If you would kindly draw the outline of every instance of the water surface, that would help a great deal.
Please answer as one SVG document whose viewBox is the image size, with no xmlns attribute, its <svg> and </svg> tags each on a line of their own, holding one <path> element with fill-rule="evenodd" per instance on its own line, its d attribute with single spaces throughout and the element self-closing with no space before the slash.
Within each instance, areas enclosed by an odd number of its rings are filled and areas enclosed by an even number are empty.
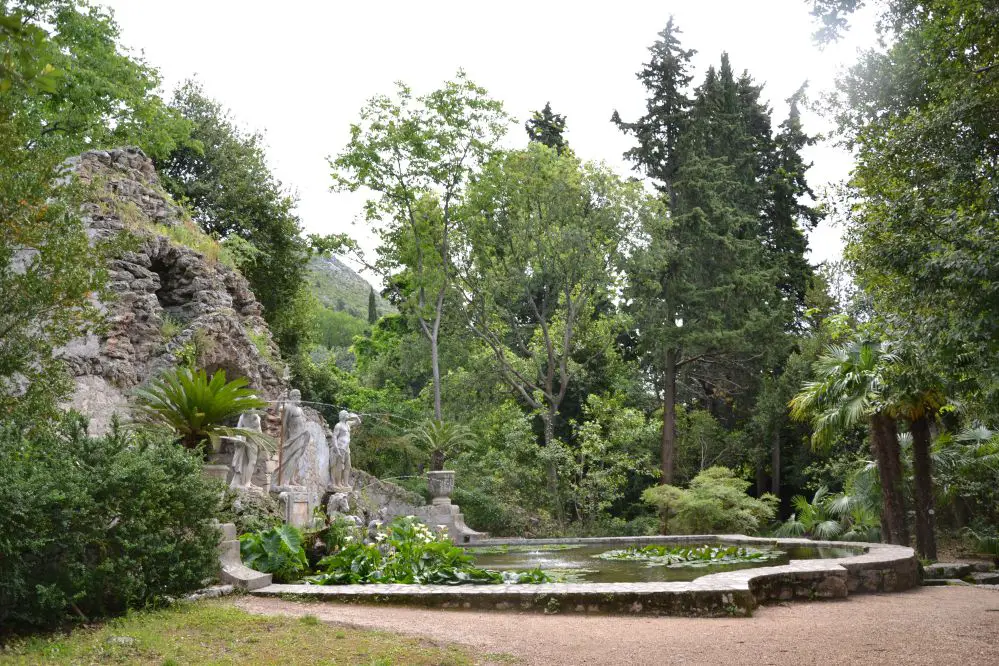
<svg viewBox="0 0 999 666">
<path fill-rule="evenodd" d="M 768 551 L 779 550 L 777 556 L 763 561 L 717 564 L 702 566 L 674 566 L 650 565 L 646 562 L 625 560 L 606 560 L 595 557 L 602 553 L 627 547 L 621 544 L 588 544 L 577 546 L 509 546 L 505 552 L 496 552 L 496 547 L 468 547 L 467 552 L 474 557 L 477 565 L 485 568 L 498 570 L 539 568 L 566 582 L 606 583 L 611 582 L 684 582 L 709 574 L 742 569 L 786 564 L 793 559 L 839 558 L 857 555 L 861 550 L 852 548 L 803 546 L 775 548 L 764 546 L 742 545 L 747 548 Z M 687 547 L 704 544 L 682 544 Z"/>
</svg>

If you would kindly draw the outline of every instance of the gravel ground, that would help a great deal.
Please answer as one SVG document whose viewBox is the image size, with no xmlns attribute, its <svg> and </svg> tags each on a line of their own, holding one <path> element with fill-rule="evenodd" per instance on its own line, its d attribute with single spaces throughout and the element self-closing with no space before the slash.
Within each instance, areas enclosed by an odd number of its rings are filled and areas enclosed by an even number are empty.
<svg viewBox="0 0 999 666">
<path fill-rule="evenodd" d="M 507 653 L 518 657 L 526 664 L 723 664 L 854 664 L 859 663 L 999 665 L 999 590 L 964 587 L 926 587 L 899 594 L 858 596 L 839 601 L 796 603 L 758 609 L 752 618 L 713 619 L 521 614 L 512 612 L 444 611 L 399 607 L 293 602 L 270 598 L 240 597 L 234 603 L 248 611 L 265 614 L 315 615 L 321 620 L 360 628 L 385 630 L 473 647 L 481 653 Z"/>
</svg>

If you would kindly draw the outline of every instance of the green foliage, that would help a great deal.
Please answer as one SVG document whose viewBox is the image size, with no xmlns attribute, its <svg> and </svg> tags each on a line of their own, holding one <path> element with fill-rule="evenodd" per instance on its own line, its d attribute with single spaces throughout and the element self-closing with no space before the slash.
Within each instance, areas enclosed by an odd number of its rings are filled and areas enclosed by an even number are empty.
<svg viewBox="0 0 999 666">
<path fill-rule="evenodd" d="M 307 579 L 310 583 L 327 585 L 340 584 L 391 583 L 456 585 L 461 584 L 539 583 L 550 582 L 549 578 L 538 569 L 522 572 L 485 570 L 474 566 L 474 559 L 461 548 L 453 545 L 446 535 L 436 534 L 412 516 L 397 519 L 376 534 L 373 543 L 363 543 L 358 536 L 343 538 L 341 547 L 319 562 L 320 573 Z"/>
<path fill-rule="evenodd" d="M 217 370 L 209 380 L 204 370 L 193 371 L 187 368 L 167 370 L 145 388 L 137 389 L 135 412 L 137 422 L 151 425 L 167 427 L 178 436 L 182 445 L 189 449 L 199 449 L 207 455 L 209 448 L 217 450 L 222 436 L 244 436 L 267 448 L 272 448 L 271 438 L 261 433 L 223 425 L 228 420 L 233 420 L 245 412 L 266 407 L 268 403 L 257 398 L 252 390 L 245 388 L 248 383 L 245 377 L 227 381 L 224 370 Z"/>
<path fill-rule="evenodd" d="M 23 81 L 26 74 L 31 86 L 16 85 L 3 93 L 17 100 L 21 119 L 31 129 L 28 138 L 30 148 L 57 153 L 62 159 L 86 150 L 136 145 L 157 160 L 189 140 L 190 125 L 166 106 L 156 93 L 160 83 L 159 72 L 120 44 L 118 28 L 109 9 L 73 0 L 9 0 L 4 3 L 5 24 L 12 27 L 19 19 L 30 41 L 30 47 L 0 48 L 6 52 L 21 55 L 5 62 L 4 70 L 28 67 L 27 71 L 5 80 Z M 10 33 L 1 34 L 5 46 Z M 26 89 L 29 94 L 25 98 L 19 93 Z"/>
<path fill-rule="evenodd" d="M 706 545 L 689 547 L 685 546 L 648 545 L 640 547 L 629 547 L 625 549 L 607 551 L 599 555 L 599 559 L 637 561 L 644 562 L 649 566 L 692 567 L 702 567 L 717 564 L 731 564 L 763 561 L 781 556 L 781 551 L 764 551 L 737 546 L 718 546 Z"/>
<path fill-rule="evenodd" d="M 439 346 L 439 335 L 447 292 L 453 281 L 455 256 L 459 248 L 454 236 L 461 228 L 461 203 L 468 181 L 492 151 L 505 130 L 507 118 L 500 103 L 489 98 L 485 90 L 469 80 L 460 70 L 454 81 L 447 82 L 439 89 L 414 100 L 410 89 L 400 82 L 395 98 L 375 96 L 362 108 L 360 121 L 351 127 L 351 141 L 331 163 L 336 190 L 354 192 L 364 187 L 375 195 L 365 206 L 365 216 L 382 240 L 377 261 L 371 263 L 358 253 L 358 260 L 387 280 L 401 309 L 415 318 L 429 343 L 433 380 L 433 417 L 442 421 Z M 389 278 L 403 271 L 410 285 L 405 293 Z"/>
<path fill-rule="evenodd" d="M 243 563 L 250 568 L 266 573 L 273 574 L 275 581 L 281 583 L 289 583 L 300 579 L 307 568 L 308 564 L 303 546 L 304 535 L 298 528 L 287 524 L 280 524 L 265 530 L 240 535 L 240 552 Z"/>
<path fill-rule="evenodd" d="M 777 501 L 775 496 L 766 493 L 758 499 L 747 496 L 746 491 L 751 484 L 735 476 L 730 469 L 715 466 L 703 471 L 692 480 L 688 490 L 669 485 L 663 485 L 647 489 L 642 495 L 643 500 L 653 505 L 660 511 L 667 533 L 681 534 L 739 533 L 751 534 L 765 527 L 774 518 Z"/>
<path fill-rule="evenodd" d="M 846 494 L 830 495 L 828 489 L 823 486 L 817 490 L 811 500 L 799 495 L 791 499 L 795 513 L 777 529 L 777 535 L 787 537 L 805 537 L 823 540 L 840 540 L 876 542 L 880 539 L 879 519 L 876 513 L 868 504 L 857 498 Z"/>
<path fill-rule="evenodd" d="M 559 155 L 571 151 L 564 136 L 566 119 L 564 115 L 554 113 L 551 109 L 550 101 L 545 106 L 541 112 L 534 111 L 531 118 L 524 125 L 530 141 L 542 144 L 553 150 Z"/>
<path fill-rule="evenodd" d="M 944 0 L 928 4 L 894 0 L 879 3 L 881 47 L 864 52 L 838 83 L 838 94 L 832 106 L 843 142 L 856 152 L 857 160 L 842 203 L 848 220 L 846 256 L 855 269 L 858 284 L 871 299 L 879 320 L 922 351 L 926 361 L 983 417 L 994 415 L 999 393 L 999 269 L 994 259 L 999 247 L 999 226 L 996 221 L 999 174 L 996 159 L 999 118 L 993 111 L 999 105 L 997 23 L 995 5 L 991 0 Z M 843 28 L 842 17 L 859 4 L 821 0 L 814 5 L 833 35 Z"/>
<path fill-rule="evenodd" d="M 100 312 L 89 297 L 106 296 L 104 258 L 112 249 L 104 242 L 92 247 L 76 211 L 85 193 L 78 184 L 57 180 L 65 153 L 62 147 L 39 142 L 45 126 L 40 109 L 48 107 L 67 85 L 66 71 L 53 68 L 53 63 L 66 61 L 43 27 L 36 23 L 38 13 L 24 11 L 22 3 L 6 4 L 0 22 L 0 247 L 0 292 L 4 304 L 0 315 L 0 422 L 19 421 L 29 428 L 55 413 L 55 403 L 66 395 L 70 387 L 63 363 L 53 351 L 72 339 L 100 329 Z"/>
<path fill-rule="evenodd" d="M 10 629 L 35 629 L 57 625 L 71 618 L 90 619 L 159 603 L 204 585 L 217 572 L 219 534 L 214 522 L 219 488 L 203 477 L 199 458 L 163 439 L 116 427 L 104 438 L 88 438 L 83 420 L 72 416 L 36 434 L 26 435 L 14 424 L 0 428 L 0 503 L 7 509 L 0 513 L 0 623 Z"/>
<path fill-rule="evenodd" d="M 344 311 L 336 311 L 320 306 L 317 312 L 315 319 L 317 329 L 316 334 L 316 342 L 329 349 L 350 347 L 353 343 L 354 338 L 363 334 L 367 328 L 364 321 Z"/>
</svg>

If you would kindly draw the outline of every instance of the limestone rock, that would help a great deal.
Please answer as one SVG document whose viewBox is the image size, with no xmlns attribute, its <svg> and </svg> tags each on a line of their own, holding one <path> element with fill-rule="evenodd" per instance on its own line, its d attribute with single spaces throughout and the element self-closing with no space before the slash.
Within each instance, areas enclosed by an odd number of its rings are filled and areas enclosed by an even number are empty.
<svg viewBox="0 0 999 666">
<path fill-rule="evenodd" d="M 59 351 L 75 376 L 76 390 L 68 404 L 91 418 L 91 434 L 105 433 L 115 411 L 124 417 L 128 393 L 163 370 L 193 356 L 196 364 L 211 373 L 222 368 L 229 378 L 245 377 L 262 398 L 275 401 L 286 389 L 286 371 L 261 314 L 262 310 L 245 279 L 234 269 L 170 238 L 171 230 L 192 224 L 184 220 L 182 211 L 162 189 L 152 161 L 135 147 L 106 151 L 91 151 L 67 161 L 66 168 L 94 189 L 82 209 L 91 239 L 131 234 L 128 248 L 108 263 L 108 279 L 113 298 L 99 305 L 106 313 L 107 330 L 71 342 Z"/>
</svg>

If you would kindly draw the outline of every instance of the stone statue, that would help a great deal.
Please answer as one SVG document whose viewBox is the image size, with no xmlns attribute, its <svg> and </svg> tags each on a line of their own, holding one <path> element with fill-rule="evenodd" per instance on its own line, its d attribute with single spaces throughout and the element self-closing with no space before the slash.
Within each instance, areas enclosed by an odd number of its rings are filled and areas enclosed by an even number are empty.
<svg viewBox="0 0 999 666">
<path fill-rule="evenodd" d="M 335 489 L 349 489 L 351 481 L 351 462 L 350 451 L 351 425 L 359 425 L 362 419 L 356 414 L 343 410 L 339 414 L 339 422 L 334 426 L 329 458 L 331 486 Z"/>
<path fill-rule="evenodd" d="M 252 482 L 252 477 L 256 468 L 259 449 L 259 444 L 253 440 L 248 441 L 246 436 L 238 435 L 233 438 L 236 442 L 235 450 L 231 464 L 233 475 L 229 488 L 248 488 Z M 256 413 L 249 412 L 241 414 L 236 427 L 246 430 L 261 433 L 262 429 L 260 416 Z"/>
<path fill-rule="evenodd" d="M 279 485 L 299 485 L 304 481 L 301 467 L 307 459 L 306 453 L 308 448 L 313 445 L 313 435 L 309 426 L 309 422 L 304 412 L 298 403 L 301 399 L 301 393 L 296 389 L 289 392 L 288 399 L 284 407 L 284 415 L 282 424 L 284 437 L 281 467 L 279 471 Z"/>
</svg>

